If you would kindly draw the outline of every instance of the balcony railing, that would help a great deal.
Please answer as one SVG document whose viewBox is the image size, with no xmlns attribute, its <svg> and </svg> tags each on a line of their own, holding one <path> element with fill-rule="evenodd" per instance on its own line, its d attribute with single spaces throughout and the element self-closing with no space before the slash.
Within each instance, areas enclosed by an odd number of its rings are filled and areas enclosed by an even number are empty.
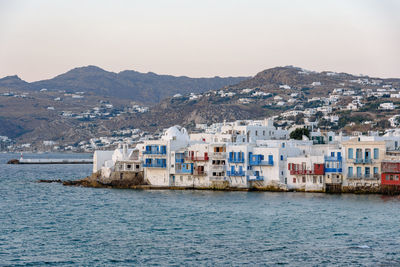
<svg viewBox="0 0 400 267">
<path fill-rule="evenodd" d="M 177 169 L 176 168 L 175 173 L 180 174 L 192 174 L 193 172 L 192 170 L 188 169 Z"/>
<path fill-rule="evenodd" d="M 328 173 L 342 173 L 343 169 L 341 168 L 325 168 L 325 172 Z"/>
<path fill-rule="evenodd" d="M 230 158 L 227 160 L 231 163 L 244 163 L 244 158 Z"/>
<path fill-rule="evenodd" d="M 206 176 L 207 174 L 208 173 L 204 171 L 200 171 L 196 170 L 193 172 L 193 175 L 200 176 Z"/>
<path fill-rule="evenodd" d="M 326 156 L 324 157 L 325 161 L 342 161 L 342 156 L 338 157 L 339 156 Z"/>
<path fill-rule="evenodd" d="M 227 176 L 245 176 L 245 172 L 243 171 L 227 171 Z"/>
<path fill-rule="evenodd" d="M 400 162 L 382 162 L 382 168 L 381 166 L 382 172 L 383 173 L 400 173 Z"/>
<path fill-rule="evenodd" d="M 324 173 L 319 170 L 318 171 L 316 170 L 290 170 L 290 174 L 293 175 L 323 175 Z"/>
<path fill-rule="evenodd" d="M 226 152 L 211 152 L 209 156 L 214 159 L 225 159 L 226 157 Z"/>
<path fill-rule="evenodd" d="M 185 160 L 190 161 L 208 161 L 209 159 L 209 157 L 207 156 L 187 156 L 186 155 Z"/>
<path fill-rule="evenodd" d="M 261 176 L 253 175 L 251 176 L 247 176 L 247 180 L 250 181 L 264 181 L 264 176 Z"/>
<path fill-rule="evenodd" d="M 144 162 L 143 167 L 148 168 L 166 168 L 166 164 L 162 163 L 145 163 Z"/>
<path fill-rule="evenodd" d="M 372 163 L 372 159 L 367 159 L 357 158 L 355 159 L 354 160 L 354 164 L 370 164 Z"/>
<path fill-rule="evenodd" d="M 249 165 L 258 166 L 273 166 L 274 164 L 273 160 L 267 160 L 269 161 L 263 160 L 250 160 L 249 163 Z"/>
<path fill-rule="evenodd" d="M 211 169 L 215 171 L 224 171 L 226 169 L 226 165 L 211 165 Z"/>
<path fill-rule="evenodd" d="M 226 181 L 227 179 L 226 177 L 222 176 L 210 176 L 210 180 L 213 181 Z"/>
<path fill-rule="evenodd" d="M 143 154 L 146 155 L 166 155 L 166 151 L 157 151 L 153 150 L 151 151 L 143 151 Z"/>
<path fill-rule="evenodd" d="M 380 178 L 379 174 L 354 174 L 350 175 L 352 174 L 346 176 L 348 177 L 346 178 L 351 179 L 365 179 L 376 180 L 380 179 Z"/>
</svg>

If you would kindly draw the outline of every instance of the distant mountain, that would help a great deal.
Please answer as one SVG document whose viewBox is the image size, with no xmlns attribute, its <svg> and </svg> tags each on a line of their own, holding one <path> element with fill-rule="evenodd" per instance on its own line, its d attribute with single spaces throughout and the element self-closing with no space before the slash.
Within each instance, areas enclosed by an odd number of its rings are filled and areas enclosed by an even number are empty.
<svg viewBox="0 0 400 267">
<path fill-rule="evenodd" d="M 100 96 L 108 96 L 129 99 L 140 102 L 147 103 L 156 103 L 167 97 L 177 94 L 199 93 L 238 83 L 249 77 L 231 77 L 223 78 L 219 77 L 207 78 L 192 78 L 184 76 L 177 77 L 170 75 L 159 75 L 151 72 L 147 73 L 141 73 L 136 71 L 128 70 L 117 73 L 107 71 L 95 66 L 89 66 L 76 68 L 50 79 L 29 83 L 23 81 L 16 76 L 6 77 L 0 80 L 0 87 L 6 87 L 15 89 L 38 90 L 45 88 L 49 90 L 65 90 L 69 92 L 90 92 Z"/>
<path fill-rule="evenodd" d="M 23 89 L 28 86 L 29 86 L 29 83 L 26 82 L 21 79 L 16 75 L 12 76 L 7 76 L 3 78 L 0 79 L 0 87 L 6 87 L 12 89 Z"/>
<path fill-rule="evenodd" d="M 324 72 L 317 72 L 305 70 L 301 68 L 289 66 L 283 67 L 277 67 L 264 70 L 258 73 L 250 79 L 245 80 L 239 83 L 232 88 L 253 88 L 257 87 L 264 88 L 276 88 L 276 86 L 288 84 L 287 85 L 300 87 L 310 86 L 314 82 L 321 82 L 324 86 L 329 85 L 335 85 L 348 79 L 356 79 L 356 77 L 352 75 L 344 73 Z"/>
</svg>

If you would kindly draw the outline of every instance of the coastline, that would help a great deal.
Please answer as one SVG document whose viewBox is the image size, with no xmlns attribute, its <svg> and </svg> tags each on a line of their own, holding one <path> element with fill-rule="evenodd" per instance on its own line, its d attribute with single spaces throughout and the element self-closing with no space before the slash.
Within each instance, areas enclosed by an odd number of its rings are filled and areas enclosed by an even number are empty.
<svg viewBox="0 0 400 267">
<path fill-rule="evenodd" d="M 102 182 L 98 173 L 95 173 L 90 176 L 77 180 L 60 180 L 62 179 L 46 180 L 42 179 L 37 181 L 39 183 L 60 183 L 64 186 L 78 186 L 92 188 L 122 189 L 143 190 L 188 190 L 211 191 L 219 191 L 232 192 L 236 191 L 247 192 L 288 192 L 311 193 L 338 194 L 363 194 L 400 195 L 400 187 L 387 187 L 383 186 L 375 187 L 349 187 L 343 186 L 338 190 L 334 191 L 318 190 L 310 190 L 308 191 L 300 189 L 285 189 L 274 186 L 258 187 L 242 188 L 238 187 L 220 186 L 203 187 L 193 186 L 156 186 L 148 184 L 145 181 L 138 185 L 138 180 L 126 179 L 122 180 L 118 179 L 114 179 L 107 182 Z"/>
</svg>

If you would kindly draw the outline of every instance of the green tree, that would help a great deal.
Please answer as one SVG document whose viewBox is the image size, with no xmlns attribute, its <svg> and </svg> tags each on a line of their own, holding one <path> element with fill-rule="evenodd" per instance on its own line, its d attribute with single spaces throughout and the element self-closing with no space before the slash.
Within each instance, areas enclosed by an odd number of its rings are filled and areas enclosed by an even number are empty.
<svg viewBox="0 0 400 267">
<path fill-rule="evenodd" d="M 318 119 L 322 118 L 324 115 L 321 111 L 317 111 L 319 112 L 316 112 L 315 117 Z"/>
<path fill-rule="evenodd" d="M 391 127 L 390 122 L 388 120 L 382 119 L 384 120 L 380 120 L 377 124 L 377 127 L 379 127 L 383 129 L 386 129 Z"/>
<path fill-rule="evenodd" d="M 303 124 L 304 122 L 304 114 L 302 113 L 300 113 L 296 115 L 295 119 L 295 123 L 298 124 Z"/>
<path fill-rule="evenodd" d="M 296 129 L 290 133 L 290 138 L 293 139 L 298 140 L 302 140 L 303 135 L 308 136 L 306 137 L 310 138 L 310 133 L 308 129 L 306 128 L 298 128 Z"/>
</svg>

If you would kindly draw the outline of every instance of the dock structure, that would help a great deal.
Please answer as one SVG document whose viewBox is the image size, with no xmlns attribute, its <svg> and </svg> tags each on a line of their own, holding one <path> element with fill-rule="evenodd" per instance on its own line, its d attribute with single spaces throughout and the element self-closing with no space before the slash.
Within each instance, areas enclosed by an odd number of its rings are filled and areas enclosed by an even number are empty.
<svg viewBox="0 0 400 267">
<path fill-rule="evenodd" d="M 93 163 L 93 159 L 18 159 L 13 159 L 8 162 L 8 164 L 91 164 Z"/>
</svg>

